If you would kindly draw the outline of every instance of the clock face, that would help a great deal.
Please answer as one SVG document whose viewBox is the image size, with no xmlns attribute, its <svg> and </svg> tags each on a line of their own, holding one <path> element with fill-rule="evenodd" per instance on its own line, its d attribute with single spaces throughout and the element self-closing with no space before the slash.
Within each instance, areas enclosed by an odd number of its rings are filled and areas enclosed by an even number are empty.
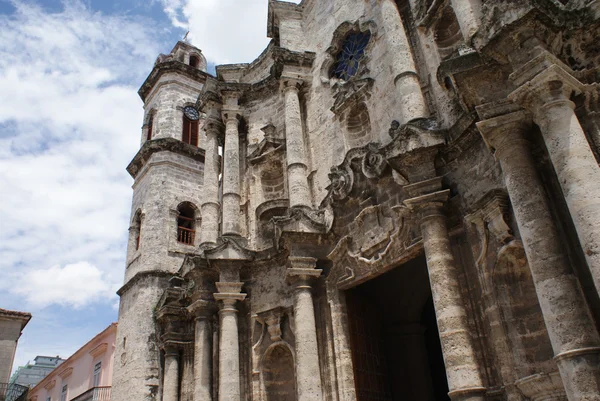
<svg viewBox="0 0 600 401">
<path fill-rule="evenodd" d="M 184 111 L 185 116 L 189 119 L 193 121 L 195 121 L 199 119 L 199 112 L 194 107 L 190 106 L 186 106 L 183 111 Z"/>
</svg>

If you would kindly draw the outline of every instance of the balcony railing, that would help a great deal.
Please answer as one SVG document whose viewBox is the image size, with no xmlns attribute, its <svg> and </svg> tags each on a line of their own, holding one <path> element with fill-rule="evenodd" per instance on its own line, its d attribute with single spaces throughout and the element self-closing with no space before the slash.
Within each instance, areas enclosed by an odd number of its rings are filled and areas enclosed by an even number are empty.
<svg viewBox="0 0 600 401">
<path fill-rule="evenodd" d="M 0 401 L 25 401 L 26 399 L 29 388 L 28 387 L 13 383 L 0 383 Z"/>
<path fill-rule="evenodd" d="M 195 230 L 179 226 L 178 229 L 178 242 L 179 242 L 190 245 L 194 245 L 195 237 Z"/>
<path fill-rule="evenodd" d="M 111 397 L 111 386 L 105 387 L 94 387 L 90 389 L 78 396 L 72 399 L 71 401 L 110 401 Z"/>
</svg>

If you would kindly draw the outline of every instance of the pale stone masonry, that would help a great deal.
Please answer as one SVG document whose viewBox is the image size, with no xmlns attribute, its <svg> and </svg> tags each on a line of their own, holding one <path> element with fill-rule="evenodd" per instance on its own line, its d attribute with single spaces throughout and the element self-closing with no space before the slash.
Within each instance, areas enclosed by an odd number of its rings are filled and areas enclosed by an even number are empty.
<svg viewBox="0 0 600 401">
<path fill-rule="evenodd" d="M 600 49 L 600 2 L 596 0 L 326 0 L 303 0 L 299 5 L 271 0 L 266 18 L 270 46 L 252 63 L 216 66 L 216 77 L 206 72 L 206 57 L 189 43 L 179 42 L 169 55 L 160 55 L 139 92 L 145 106 L 141 147 L 127 169 L 135 180 L 124 285 L 121 289 L 112 400 L 215 401 L 404 401 L 512 401 L 539 400 L 600 401 Z"/>
</svg>

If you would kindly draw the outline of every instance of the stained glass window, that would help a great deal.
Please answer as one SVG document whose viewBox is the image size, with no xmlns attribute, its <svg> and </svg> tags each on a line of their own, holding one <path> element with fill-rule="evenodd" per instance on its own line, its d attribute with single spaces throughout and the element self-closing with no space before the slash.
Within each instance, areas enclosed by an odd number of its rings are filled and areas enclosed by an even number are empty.
<svg viewBox="0 0 600 401">
<path fill-rule="evenodd" d="M 341 50 L 338 54 L 332 69 L 331 75 L 339 79 L 348 80 L 359 72 L 360 64 L 364 57 L 365 49 L 370 39 L 370 32 L 354 32 L 347 35 Z"/>
</svg>

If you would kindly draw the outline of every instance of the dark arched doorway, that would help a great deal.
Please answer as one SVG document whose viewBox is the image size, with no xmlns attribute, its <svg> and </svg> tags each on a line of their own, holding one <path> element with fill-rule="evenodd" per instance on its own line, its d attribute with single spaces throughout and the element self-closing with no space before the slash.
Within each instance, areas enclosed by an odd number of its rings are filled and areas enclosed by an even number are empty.
<svg viewBox="0 0 600 401">
<path fill-rule="evenodd" d="M 425 258 L 421 256 L 353 289 L 346 291 L 346 301 L 348 310 L 350 335 L 355 382 L 358 401 L 394 401 L 407 400 L 430 401 L 449 401 L 447 381 L 429 282 Z"/>
</svg>

